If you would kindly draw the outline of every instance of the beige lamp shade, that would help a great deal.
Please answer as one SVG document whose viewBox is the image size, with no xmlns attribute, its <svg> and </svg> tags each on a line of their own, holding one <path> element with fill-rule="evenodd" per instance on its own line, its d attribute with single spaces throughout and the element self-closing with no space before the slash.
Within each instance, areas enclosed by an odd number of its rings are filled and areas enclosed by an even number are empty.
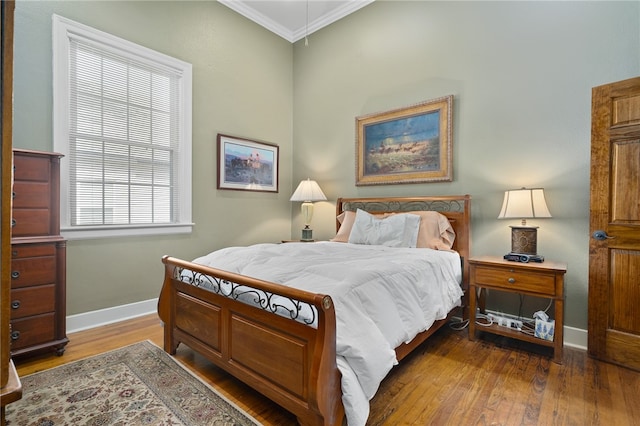
<svg viewBox="0 0 640 426">
<path fill-rule="evenodd" d="M 523 188 L 505 191 L 502 207 L 498 217 L 500 219 L 522 219 L 525 227 L 527 218 L 548 218 L 552 217 L 546 203 L 543 188 Z"/>
</svg>

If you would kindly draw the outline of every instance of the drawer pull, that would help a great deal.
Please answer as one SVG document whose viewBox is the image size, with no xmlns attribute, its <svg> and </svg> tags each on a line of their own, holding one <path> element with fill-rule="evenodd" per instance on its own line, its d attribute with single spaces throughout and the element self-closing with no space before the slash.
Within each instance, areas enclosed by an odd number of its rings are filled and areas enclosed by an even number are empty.
<svg viewBox="0 0 640 426">
<path fill-rule="evenodd" d="M 15 219 L 12 219 L 11 221 L 11 225 L 13 228 L 16 224 L 17 223 Z"/>
<path fill-rule="evenodd" d="M 16 301 L 12 301 L 11 306 L 12 309 L 17 309 L 19 308 L 21 304 L 20 300 L 14 300 Z"/>
<path fill-rule="evenodd" d="M 511 277 L 509 279 L 508 277 L 508 281 L 511 285 L 512 284 L 516 282 L 515 278 Z"/>
<path fill-rule="evenodd" d="M 16 193 L 14 192 L 12 192 L 12 199 L 15 199 L 16 197 Z"/>
<path fill-rule="evenodd" d="M 15 330 L 17 331 L 12 331 L 11 336 L 11 340 L 15 341 L 19 339 L 20 337 L 20 331 Z"/>
<path fill-rule="evenodd" d="M 12 271 L 11 276 L 14 279 L 18 279 L 20 275 L 20 272 L 18 271 Z"/>
</svg>

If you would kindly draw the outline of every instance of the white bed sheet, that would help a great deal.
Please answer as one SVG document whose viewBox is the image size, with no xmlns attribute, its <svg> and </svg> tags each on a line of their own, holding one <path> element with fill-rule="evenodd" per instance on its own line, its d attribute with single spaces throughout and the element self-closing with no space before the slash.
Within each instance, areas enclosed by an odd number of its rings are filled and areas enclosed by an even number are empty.
<svg viewBox="0 0 640 426">
<path fill-rule="evenodd" d="M 364 426 L 369 414 L 369 401 L 375 394 L 382 380 L 397 362 L 394 348 L 405 342 L 411 341 L 416 334 L 429 328 L 436 320 L 445 318 L 450 310 L 461 304 L 461 268 L 459 254 L 452 252 L 413 248 L 398 248 L 331 242 L 313 243 L 259 244 L 253 246 L 224 248 L 194 260 L 196 263 L 317 293 L 328 294 L 333 298 L 336 314 L 337 365 L 342 375 L 343 401 L 348 424 L 352 426 Z"/>
</svg>

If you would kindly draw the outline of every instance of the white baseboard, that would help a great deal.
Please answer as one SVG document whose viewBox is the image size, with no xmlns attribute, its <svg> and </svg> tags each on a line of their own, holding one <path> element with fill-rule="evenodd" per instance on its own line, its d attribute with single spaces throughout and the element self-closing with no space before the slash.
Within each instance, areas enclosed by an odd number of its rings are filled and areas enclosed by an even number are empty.
<svg viewBox="0 0 640 426">
<path fill-rule="evenodd" d="M 576 328 L 567 326 L 564 326 L 564 346 L 566 346 L 586 351 L 588 347 L 588 331 L 583 329 Z"/>
<path fill-rule="evenodd" d="M 89 329 L 121 321 L 153 313 L 157 312 L 157 308 L 158 298 L 142 301 L 88 312 L 69 316 L 66 317 L 66 329 L 67 333 L 71 333 Z"/>
</svg>

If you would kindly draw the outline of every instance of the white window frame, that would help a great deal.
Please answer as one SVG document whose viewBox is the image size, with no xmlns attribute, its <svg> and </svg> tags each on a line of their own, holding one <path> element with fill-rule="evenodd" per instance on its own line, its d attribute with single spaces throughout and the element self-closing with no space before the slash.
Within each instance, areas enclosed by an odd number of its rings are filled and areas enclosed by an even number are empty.
<svg viewBox="0 0 640 426">
<path fill-rule="evenodd" d="M 169 224 L 78 226 L 71 226 L 70 205 L 70 174 L 69 161 L 62 159 L 60 184 L 61 200 L 61 234 L 68 239 L 78 239 L 144 235 L 175 234 L 191 233 L 193 227 L 192 218 L 192 177 L 191 173 L 192 147 L 192 65 L 182 61 L 68 19 L 54 14 L 52 18 L 53 22 L 53 109 L 54 150 L 67 156 L 69 152 L 69 119 L 70 115 L 69 94 L 69 64 L 70 38 L 74 37 L 92 41 L 122 56 L 126 56 L 136 60 L 167 67 L 180 74 L 181 98 L 179 174 L 177 178 L 180 186 L 180 212 L 174 222 Z"/>
</svg>

